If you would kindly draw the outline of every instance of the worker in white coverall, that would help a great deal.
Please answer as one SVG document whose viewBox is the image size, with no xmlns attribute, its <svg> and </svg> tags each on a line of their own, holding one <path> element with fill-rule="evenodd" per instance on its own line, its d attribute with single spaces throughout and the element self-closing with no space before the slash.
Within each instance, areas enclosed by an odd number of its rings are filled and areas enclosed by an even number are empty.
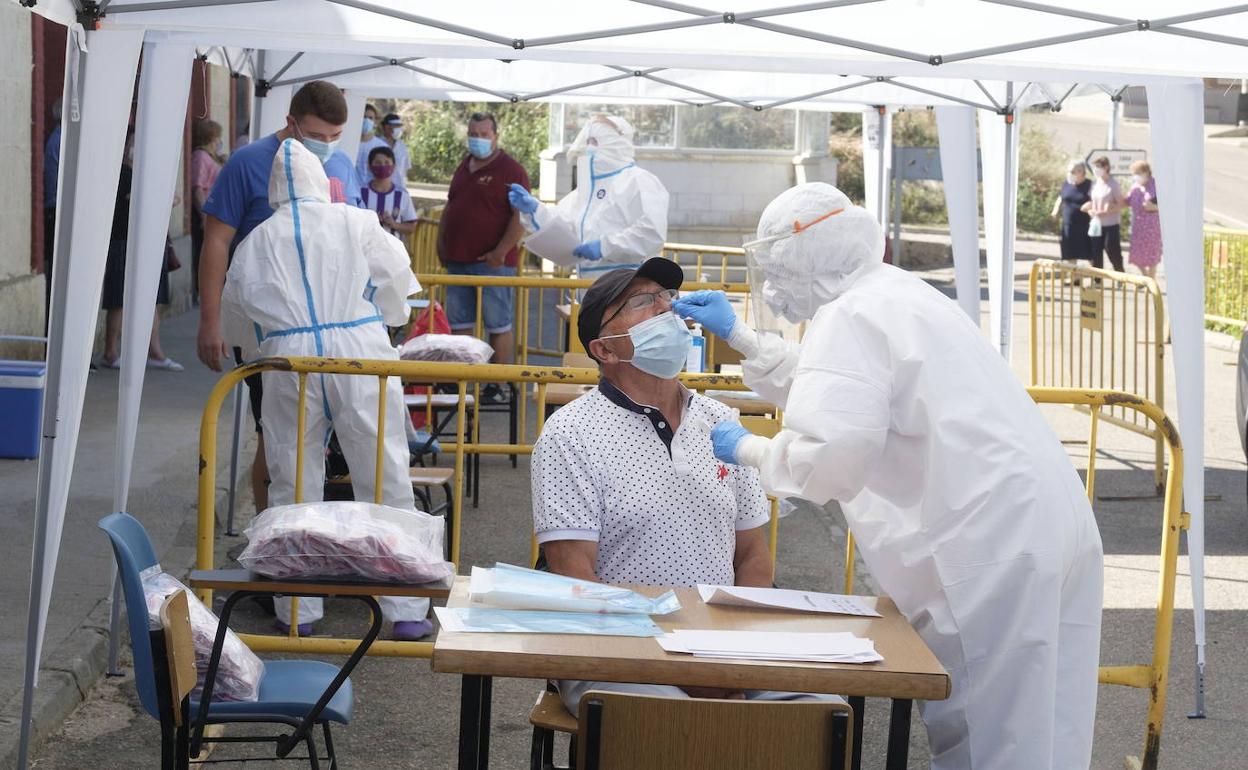
<svg viewBox="0 0 1248 770">
<path fill-rule="evenodd" d="M 1089 767 L 1096 703 L 1102 591 L 1102 549 L 1098 529 L 1078 475 L 1057 438 L 1009 367 L 957 305 L 918 278 L 881 261 L 884 238 L 873 217 L 831 186 L 814 182 L 789 189 L 765 209 L 749 252 L 752 266 L 751 288 L 770 311 L 793 323 L 809 321 L 800 344 L 749 328 L 736 317 L 723 292 L 697 292 L 675 302 L 676 313 L 699 322 L 743 354 L 744 380 L 759 394 L 785 411 L 784 429 L 771 439 L 754 436 L 733 420 L 719 423 L 711 432 L 715 453 L 722 461 L 757 467 L 767 493 L 815 502 L 838 500 L 870 572 L 947 669 L 953 681 L 950 699 L 921 704 L 935 770 L 1076 770 Z"/>
<path fill-rule="evenodd" d="M 579 276 L 592 278 L 604 271 L 622 268 L 636 269 L 648 258 L 659 254 L 666 240 L 669 193 L 655 175 L 635 165 L 634 128 L 622 117 L 596 115 L 586 123 L 568 150 L 569 158 L 577 164 L 576 187 L 556 205 L 542 204 L 520 185 L 511 185 L 509 199 L 529 234 L 543 233 L 525 243 L 530 250 L 561 265 L 576 265 Z"/>
<path fill-rule="evenodd" d="M 398 360 L 385 327 L 404 324 L 408 318 L 407 295 L 418 289 L 404 246 L 382 228 L 373 212 L 330 201 L 329 183 L 321 162 L 297 140 L 286 139 L 274 159 L 269 182 L 269 201 L 275 214 L 254 229 L 237 248 L 226 278 L 222 299 L 224 330 L 231 343 L 263 356 L 319 356 Z M 374 377 L 309 374 L 307 378 L 301 502 L 323 500 L 325 447 L 335 431 L 351 473 L 355 500 L 374 502 L 379 382 Z M 296 373 L 263 372 L 263 417 L 266 457 L 271 477 L 269 505 L 296 503 L 295 487 L 299 384 Z M 413 511 L 414 499 L 409 477 L 410 457 L 404 422 L 408 419 L 398 377 L 387 378 L 382 504 Z M 380 597 L 384 616 L 395 623 L 395 638 L 416 639 L 430 631 L 427 599 Z M 300 598 L 298 619 L 302 635 L 323 613 L 321 598 Z M 290 626 L 290 600 L 275 601 L 279 626 Z"/>
</svg>

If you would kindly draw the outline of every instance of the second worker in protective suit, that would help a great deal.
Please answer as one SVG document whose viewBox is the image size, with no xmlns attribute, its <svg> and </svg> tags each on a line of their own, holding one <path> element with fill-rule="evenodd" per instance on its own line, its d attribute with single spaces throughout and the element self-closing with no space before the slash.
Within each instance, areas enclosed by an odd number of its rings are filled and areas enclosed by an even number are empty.
<svg viewBox="0 0 1248 770">
<path fill-rule="evenodd" d="M 275 214 L 254 229 L 236 249 L 222 295 L 223 327 L 230 343 L 265 356 L 319 356 L 398 360 L 384 327 L 404 324 L 408 318 L 407 296 L 418 289 L 404 245 L 381 227 L 374 212 L 330 202 L 329 182 L 320 161 L 296 140 L 283 141 L 274 159 L 269 182 L 269 201 Z M 377 443 L 378 383 L 373 377 L 311 374 L 307 379 L 301 502 L 323 498 L 324 454 L 331 431 L 335 432 L 350 469 L 355 500 L 373 502 Z M 295 503 L 299 379 L 295 373 L 263 372 L 263 418 L 266 456 L 271 477 L 269 505 Z M 410 457 L 405 428 L 407 414 L 398 377 L 387 380 L 382 504 L 405 510 L 415 509 L 409 476 Z M 430 631 L 427 599 L 380 597 L 381 606 L 398 639 L 416 639 Z M 299 633 L 309 633 L 311 623 L 322 616 L 322 599 L 299 599 Z M 274 602 L 279 624 L 290 625 L 289 600 Z"/>
<path fill-rule="evenodd" d="M 542 204 L 520 185 L 511 185 L 509 199 L 528 232 L 552 231 L 559 236 L 554 241 L 571 244 L 567 252 L 543 250 L 536 239 L 528 244 L 531 250 L 561 265 L 576 265 L 580 278 L 595 278 L 600 272 L 622 268 L 638 268 L 647 258 L 659 254 L 667 237 L 669 194 L 657 177 L 636 165 L 634 158 L 634 128 L 622 117 L 595 115 L 587 122 L 569 148 L 569 156 L 577 165 L 576 187 L 556 205 Z"/>
<path fill-rule="evenodd" d="M 820 504 L 838 500 L 870 572 L 952 675 L 950 699 L 921 704 L 935 770 L 1077 770 L 1090 764 L 1097 687 L 1102 593 L 1102 550 L 1099 532 L 1080 479 L 1061 444 L 1008 365 L 955 303 L 912 274 L 882 263 L 883 235 L 873 217 L 828 184 L 812 183 L 789 189 L 767 206 L 751 244 L 751 288 L 766 308 L 792 323 L 809 322 L 800 344 L 757 332 L 737 319 L 723 292 L 697 292 L 674 303 L 675 312 L 698 321 L 743 354 L 744 382 L 785 412 L 784 429 L 771 439 L 751 435 L 737 422 L 723 421 L 711 431 L 716 457 L 759 469 L 764 490 L 779 497 L 798 497 Z"/>
</svg>

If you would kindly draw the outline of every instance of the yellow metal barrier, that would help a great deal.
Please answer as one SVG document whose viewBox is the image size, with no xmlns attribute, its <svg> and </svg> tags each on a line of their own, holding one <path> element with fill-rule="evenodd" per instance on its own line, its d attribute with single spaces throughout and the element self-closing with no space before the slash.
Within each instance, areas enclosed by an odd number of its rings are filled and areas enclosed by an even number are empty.
<svg viewBox="0 0 1248 770">
<path fill-rule="evenodd" d="M 1031 387 L 1100 388 L 1132 392 L 1153 403 L 1164 404 L 1164 366 L 1165 320 L 1160 290 L 1152 278 L 1039 259 L 1032 266 L 1029 283 L 1030 357 L 1030 383 Z M 1115 404 L 1100 412 L 1098 419 L 1154 439 L 1154 481 L 1157 492 L 1161 492 L 1165 461 L 1163 437 L 1157 424 L 1141 413 Z M 1089 456 L 1096 456 L 1095 433 L 1089 436 Z"/>
<path fill-rule="evenodd" d="M 1213 228 L 1205 228 L 1204 239 L 1205 309 L 1206 320 L 1230 326 L 1242 325 L 1248 321 L 1248 231 Z"/>
<path fill-rule="evenodd" d="M 1154 626 L 1153 651 L 1149 664 L 1100 666 L 1098 682 L 1148 690 L 1149 696 L 1143 751 L 1140 758 L 1128 757 L 1128 767 L 1156 770 L 1164 717 L 1170 655 L 1172 641 L 1174 600 L 1180 532 L 1189 527 L 1189 517 L 1182 507 L 1183 453 L 1177 429 L 1158 405 L 1135 395 L 1103 389 L 1033 388 L 1027 390 L 1035 402 L 1042 404 L 1062 404 L 1081 407 L 1091 411 L 1094 429 L 1096 416 L 1102 409 L 1121 408 L 1138 412 L 1155 424 L 1170 453 L 1170 461 L 1165 480 L 1159 562 L 1160 577 Z M 855 549 L 853 535 L 849 533 L 847 540 L 845 593 L 852 593 Z"/>
<path fill-rule="evenodd" d="M 527 366 L 473 365 L 403 361 L 296 357 L 262 359 L 226 372 L 210 392 L 201 421 L 196 558 L 197 569 L 213 569 L 216 532 L 215 499 L 217 446 L 216 439 L 220 408 L 237 383 L 248 376 L 269 370 L 297 373 L 300 383 L 300 405 L 304 406 L 308 373 L 378 377 L 380 398 L 377 449 L 380 456 L 384 446 L 385 385 L 388 377 L 423 383 L 456 383 L 458 394 L 455 443 L 442 443 L 443 453 L 453 453 L 455 474 L 452 509 L 455 513 L 449 535 L 451 559 L 458 567 L 460 559 L 460 537 L 463 512 L 465 456 L 470 453 L 495 454 L 531 454 L 533 446 L 522 440 L 515 444 L 485 444 L 469 440 L 466 434 L 467 386 L 491 382 L 533 383 L 537 389 L 537 430 L 539 434 L 545 417 L 547 384 L 597 384 L 599 371 L 587 368 L 536 368 Z M 291 620 L 289 636 L 239 634 L 255 651 L 321 654 L 349 654 L 360 642 L 355 639 L 298 637 L 296 614 Z M 369 655 L 416 657 L 428 658 L 432 653 L 431 642 L 376 641 L 370 648 Z M 681 375 L 682 382 L 692 390 L 747 390 L 739 378 L 717 375 Z M 302 490 L 304 411 L 301 407 L 297 423 L 296 491 Z M 211 591 L 203 590 L 198 593 L 207 604 L 211 602 Z M 376 494 L 380 495 L 382 466 L 379 461 Z"/>
</svg>

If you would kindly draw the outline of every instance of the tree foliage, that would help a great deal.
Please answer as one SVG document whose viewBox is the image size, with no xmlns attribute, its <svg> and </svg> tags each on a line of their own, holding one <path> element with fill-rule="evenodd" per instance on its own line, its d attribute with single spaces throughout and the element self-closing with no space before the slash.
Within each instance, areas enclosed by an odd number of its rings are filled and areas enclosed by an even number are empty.
<svg viewBox="0 0 1248 770">
<path fill-rule="evenodd" d="M 528 103 L 480 103 L 413 101 L 397 102 L 393 110 L 403 116 L 406 126 L 404 139 L 411 153 L 413 167 L 412 176 L 416 182 L 447 184 L 467 153 L 467 124 L 469 116 L 475 112 L 492 112 L 498 121 L 499 145 L 525 168 L 533 184 L 537 184 L 541 149 L 546 148 L 548 133 L 548 110 L 546 104 Z"/>
</svg>

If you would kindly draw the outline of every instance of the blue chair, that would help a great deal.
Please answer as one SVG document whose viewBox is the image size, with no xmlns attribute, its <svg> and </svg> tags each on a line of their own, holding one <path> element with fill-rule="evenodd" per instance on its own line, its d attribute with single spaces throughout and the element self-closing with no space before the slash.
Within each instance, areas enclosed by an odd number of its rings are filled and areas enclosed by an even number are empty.
<svg viewBox="0 0 1248 770">
<path fill-rule="evenodd" d="M 119 512 L 105 517 L 98 523 L 110 539 L 117 562 L 125 600 L 133 653 L 136 688 L 143 706 L 152 717 L 160 721 L 162 733 L 162 767 L 185 766 L 185 758 L 178 758 L 173 713 L 178 704 L 172 703 L 162 630 L 149 630 L 148 615 L 140 574 L 144 570 L 158 563 L 151 543 L 141 523 L 127 513 Z M 283 724 L 297 729 L 340 671 L 339 667 L 315 661 L 270 660 L 265 662 L 265 672 L 256 702 L 213 702 L 208 706 L 206 724 L 249 723 Z M 329 722 L 349 724 L 354 703 L 352 683 L 347 679 L 318 716 L 317 723 L 322 726 L 326 751 L 331 770 L 336 770 L 337 764 Z M 304 737 L 312 770 L 319 770 L 314 732 L 309 728 Z M 283 744 L 287 735 L 278 736 L 230 737 L 227 742 L 254 742 Z M 200 705 L 197 699 L 191 698 L 188 714 L 198 716 Z"/>
</svg>

